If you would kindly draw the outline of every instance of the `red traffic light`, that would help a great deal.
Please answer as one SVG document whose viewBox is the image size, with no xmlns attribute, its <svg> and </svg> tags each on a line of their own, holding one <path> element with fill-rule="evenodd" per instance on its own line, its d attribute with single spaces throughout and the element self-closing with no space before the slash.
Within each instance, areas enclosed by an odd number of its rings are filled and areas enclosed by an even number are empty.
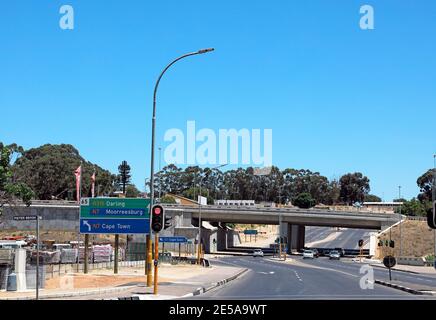
<svg viewBox="0 0 436 320">
<path fill-rule="evenodd" d="M 152 208 L 151 225 L 152 230 L 157 233 L 161 231 L 163 227 L 164 223 L 164 210 L 162 206 L 158 205 L 154 205 Z"/>
</svg>

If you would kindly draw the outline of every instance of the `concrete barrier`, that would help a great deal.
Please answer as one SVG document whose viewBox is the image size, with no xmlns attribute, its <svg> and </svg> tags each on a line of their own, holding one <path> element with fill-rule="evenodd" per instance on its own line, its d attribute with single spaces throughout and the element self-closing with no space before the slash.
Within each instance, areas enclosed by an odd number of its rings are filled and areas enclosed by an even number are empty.
<svg viewBox="0 0 436 320">
<path fill-rule="evenodd" d="M 422 257 L 400 257 L 397 259 L 397 263 L 401 265 L 405 265 L 420 266 L 425 266 L 426 264 L 426 262 L 424 258 Z"/>
</svg>

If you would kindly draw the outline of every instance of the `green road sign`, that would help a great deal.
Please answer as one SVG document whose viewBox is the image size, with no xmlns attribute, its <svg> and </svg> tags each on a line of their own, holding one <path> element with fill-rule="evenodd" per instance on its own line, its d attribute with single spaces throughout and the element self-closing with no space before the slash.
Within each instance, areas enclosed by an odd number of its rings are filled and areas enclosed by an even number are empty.
<svg viewBox="0 0 436 320">
<path fill-rule="evenodd" d="M 80 218 L 120 219 L 149 219 L 149 211 L 150 199 L 134 198 L 82 198 L 80 205 Z"/>
<path fill-rule="evenodd" d="M 253 229 L 249 230 L 251 229 L 246 229 L 245 231 L 244 229 L 244 234 L 249 235 L 255 235 L 259 232 L 258 231 Z"/>
</svg>

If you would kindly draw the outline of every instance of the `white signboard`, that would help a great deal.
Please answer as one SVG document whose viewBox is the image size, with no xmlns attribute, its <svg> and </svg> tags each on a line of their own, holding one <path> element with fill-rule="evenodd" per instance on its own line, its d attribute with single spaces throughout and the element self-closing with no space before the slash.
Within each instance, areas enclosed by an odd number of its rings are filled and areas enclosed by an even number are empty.
<svg viewBox="0 0 436 320">
<path fill-rule="evenodd" d="M 198 196 L 198 203 L 201 205 L 207 205 L 207 198 L 202 196 Z"/>
</svg>

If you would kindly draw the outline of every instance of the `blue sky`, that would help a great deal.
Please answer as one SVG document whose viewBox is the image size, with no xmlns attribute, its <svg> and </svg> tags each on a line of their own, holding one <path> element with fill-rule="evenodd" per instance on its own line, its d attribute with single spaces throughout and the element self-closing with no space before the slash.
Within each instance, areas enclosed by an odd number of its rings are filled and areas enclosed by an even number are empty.
<svg viewBox="0 0 436 320">
<path fill-rule="evenodd" d="M 0 100 L 1 116 L 0 141 L 18 143 L 29 149 L 45 143 L 70 143 L 77 147 L 86 159 L 114 172 L 123 159 L 130 163 L 135 184 L 142 189 L 144 178 L 149 176 L 152 93 L 155 80 L 164 66 L 178 55 L 205 47 L 216 47 L 215 52 L 182 60 L 166 74 L 159 89 L 157 119 L 157 146 L 166 147 L 162 137 L 169 128 L 185 129 L 187 120 L 195 120 L 198 128 L 273 129 L 273 163 L 279 167 L 305 168 L 319 172 L 329 178 L 338 178 L 346 172 L 361 171 L 371 179 L 372 192 L 388 200 L 397 196 L 399 184 L 405 197 L 417 195 L 416 177 L 432 167 L 436 144 L 433 122 L 436 114 L 435 76 L 436 72 L 436 3 L 432 1 L 351 1 L 226 1 L 89 1 L 17 0 L 2 3 L 0 13 Z M 375 30 L 359 29 L 360 5 L 371 4 L 375 12 Z M 74 6 L 75 30 L 61 30 L 59 8 L 65 4 Z"/>
</svg>

